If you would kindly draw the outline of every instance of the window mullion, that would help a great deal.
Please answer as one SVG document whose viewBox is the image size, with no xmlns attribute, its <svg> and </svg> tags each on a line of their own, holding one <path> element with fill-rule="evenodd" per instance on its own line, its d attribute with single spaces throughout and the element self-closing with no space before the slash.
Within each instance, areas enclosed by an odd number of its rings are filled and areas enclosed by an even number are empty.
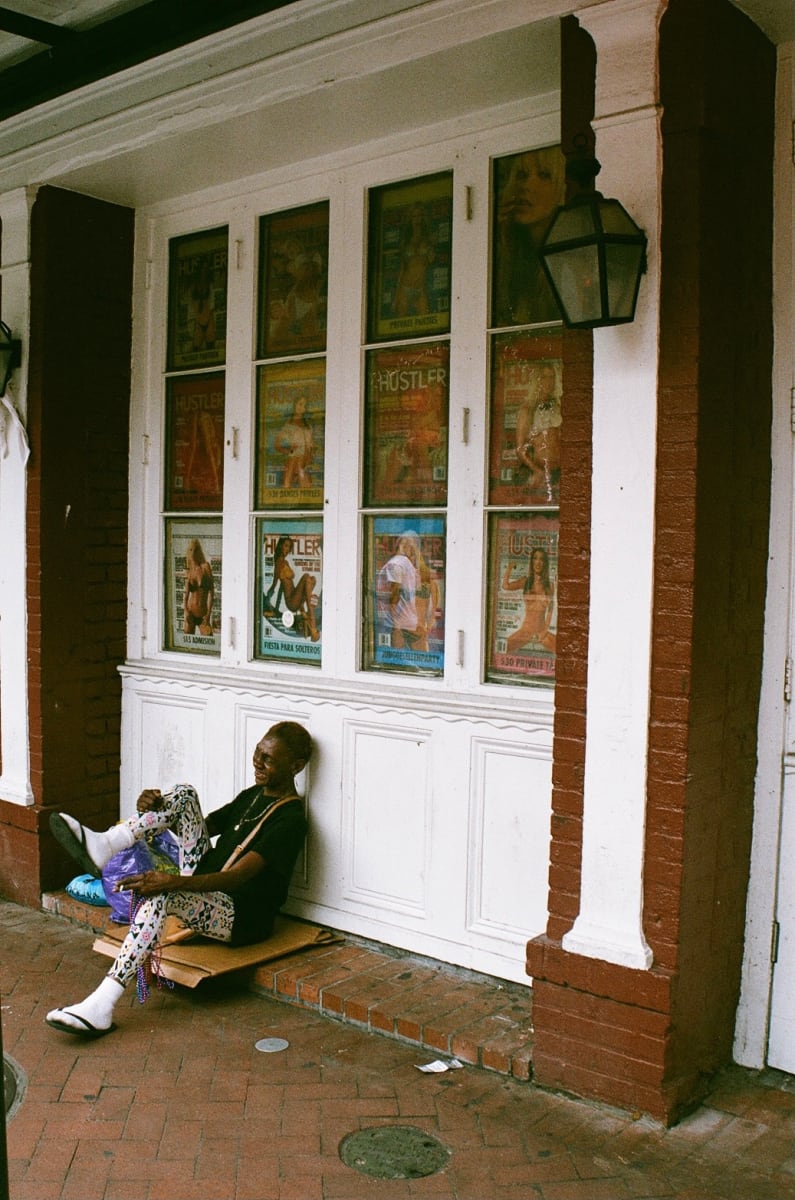
<svg viewBox="0 0 795 1200">
<path fill-rule="evenodd" d="M 451 492 L 448 513 L 447 604 L 447 643 L 446 682 L 452 690 L 470 691 L 480 685 L 483 659 L 482 632 L 485 555 L 482 509 L 484 501 L 484 457 L 486 441 L 486 341 L 483 318 L 487 308 L 488 205 L 488 161 L 485 155 L 474 150 L 460 157 L 457 172 L 454 219 L 452 331 L 451 350 L 451 403 L 449 453 Z"/>
<path fill-rule="evenodd" d="M 229 256 L 227 302 L 227 347 L 224 456 L 224 543 L 223 566 L 224 571 L 223 622 L 221 638 L 221 663 L 228 667 L 243 666 L 251 656 L 251 588 L 249 583 L 252 558 L 252 542 L 249 517 L 254 438 L 253 374 L 251 368 L 252 343 L 255 320 L 253 278 L 256 259 L 256 228 L 250 209 L 232 213 L 229 225 Z"/>
</svg>

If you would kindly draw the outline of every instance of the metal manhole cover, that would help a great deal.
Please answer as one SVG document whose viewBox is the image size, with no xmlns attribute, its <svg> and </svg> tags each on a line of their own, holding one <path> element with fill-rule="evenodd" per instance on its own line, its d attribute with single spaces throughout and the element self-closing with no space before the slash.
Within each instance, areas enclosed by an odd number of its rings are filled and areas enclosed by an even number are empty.
<svg viewBox="0 0 795 1200">
<path fill-rule="evenodd" d="M 20 1066 L 7 1055 L 3 1055 L 3 1074 L 5 1117 L 7 1122 L 15 1114 L 21 1104 L 26 1085 L 26 1077 Z"/>
<path fill-rule="evenodd" d="M 447 1163 L 451 1152 L 437 1140 L 419 1128 L 407 1126 L 382 1126 L 361 1130 L 347 1135 L 340 1144 L 339 1151 L 341 1159 L 346 1165 L 368 1176 L 385 1179 L 411 1179 L 430 1175 L 442 1169 Z"/>
<path fill-rule="evenodd" d="M 264 1053 L 274 1053 L 285 1050 L 289 1047 L 289 1043 L 286 1039 L 273 1037 L 258 1040 L 255 1044 L 255 1049 Z"/>
</svg>

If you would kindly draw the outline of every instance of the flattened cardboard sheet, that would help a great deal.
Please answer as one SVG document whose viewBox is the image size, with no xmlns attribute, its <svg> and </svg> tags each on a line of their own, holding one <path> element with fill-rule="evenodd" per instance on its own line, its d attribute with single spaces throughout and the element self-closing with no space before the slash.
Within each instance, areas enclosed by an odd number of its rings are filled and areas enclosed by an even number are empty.
<svg viewBox="0 0 795 1200">
<path fill-rule="evenodd" d="M 163 975 L 168 979 L 192 989 L 205 979 L 232 971 L 254 966 L 283 957 L 305 948 L 333 944 L 343 939 L 333 931 L 278 915 L 272 934 L 267 940 L 244 946 L 232 947 L 202 937 L 179 941 L 180 926 L 169 918 L 166 924 L 164 943 L 161 948 L 160 963 Z M 127 926 L 110 927 L 94 941 L 93 948 L 96 952 L 115 958 L 127 932 Z"/>
</svg>

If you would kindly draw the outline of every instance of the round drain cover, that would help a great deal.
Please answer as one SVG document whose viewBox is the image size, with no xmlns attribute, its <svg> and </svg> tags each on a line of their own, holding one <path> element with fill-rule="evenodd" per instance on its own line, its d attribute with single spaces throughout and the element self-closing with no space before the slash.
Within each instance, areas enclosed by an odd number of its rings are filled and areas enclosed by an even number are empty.
<svg viewBox="0 0 795 1200">
<path fill-rule="evenodd" d="M 273 1053 L 284 1050 L 289 1047 L 289 1042 L 285 1039 L 274 1037 L 261 1039 L 255 1043 L 255 1049 L 265 1053 Z"/>
<path fill-rule="evenodd" d="M 20 1066 L 10 1057 L 3 1055 L 3 1075 L 5 1116 L 6 1122 L 15 1114 L 21 1104 L 26 1085 L 26 1077 Z"/>
<path fill-rule="evenodd" d="M 342 1161 L 348 1166 L 368 1176 L 385 1179 L 411 1179 L 430 1175 L 442 1169 L 449 1159 L 450 1152 L 435 1138 L 418 1128 L 407 1126 L 381 1126 L 361 1130 L 347 1135 L 340 1144 L 339 1151 Z"/>
<path fill-rule="evenodd" d="M 17 1081 L 16 1076 L 9 1062 L 4 1057 L 3 1063 L 4 1098 L 5 1102 L 5 1113 L 7 1114 L 12 1107 L 16 1097 L 17 1091 Z"/>
</svg>

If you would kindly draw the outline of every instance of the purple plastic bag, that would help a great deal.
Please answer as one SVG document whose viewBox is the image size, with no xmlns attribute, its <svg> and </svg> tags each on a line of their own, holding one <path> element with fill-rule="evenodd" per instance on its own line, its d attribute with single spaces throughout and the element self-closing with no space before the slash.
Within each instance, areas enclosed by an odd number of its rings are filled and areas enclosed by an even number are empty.
<svg viewBox="0 0 795 1200">
<path fill-rule="evenodd" d="M 132 846 L 117 853 L 104 867 L 102 873 L 102 885 L 110 910 L 110 920 L 116 923 L 129 924 L 131 892 L 114 892 L 115 885 L 122 879 L 130 875 L 142 873 L 156 869 L 167 870 L 169 862 L 178 870 L 179 847 L 167 830 L 154 836 L 150 844 L 145 840 L 136 841 Z"/>
</svg>

